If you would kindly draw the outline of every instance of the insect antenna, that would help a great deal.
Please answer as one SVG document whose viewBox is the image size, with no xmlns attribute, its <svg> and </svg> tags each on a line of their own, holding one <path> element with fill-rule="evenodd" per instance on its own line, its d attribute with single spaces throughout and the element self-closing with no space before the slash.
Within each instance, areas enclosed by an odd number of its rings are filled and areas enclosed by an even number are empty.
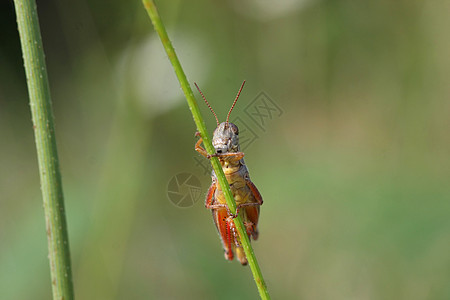
<svg viewBox="0 0 450 300">
<path fill-rule="evenodd" d="M 219 125 L 219 121 L 216 114 L 212 108 L 209 103 L 206 99 L 202 92 L 196 83 L 194 82 L 195 85 L 205 102 L 215 117 L 217 124 L 218 127 Z"/>
<path fill-rule="evenodd" d="M 227 116 L 226 122 L 228 125 L 229 121 L 229 118 L 232 111 L 238 99 L 243 88 L 246 81 L 244 80 L 242 84 L 234 101 L 231 107 Z"/>
</svg>

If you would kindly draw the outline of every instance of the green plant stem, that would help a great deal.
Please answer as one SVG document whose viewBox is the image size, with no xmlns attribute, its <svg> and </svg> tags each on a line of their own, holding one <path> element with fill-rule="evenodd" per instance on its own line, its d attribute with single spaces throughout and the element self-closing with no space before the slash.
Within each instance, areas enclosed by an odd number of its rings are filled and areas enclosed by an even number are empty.
<svg viewBox="0 0 450 300">
<path fill-rule="evenodd" d="M 49 86 L 41 37 L 35 0 L 14 0 L 15 7 L 28 87 L 39 167 L 41 187 L 45 215 L 52 286 L 53 299 L 60 299 L 69 300 L 73 299 L 73 289 L 68 238 L 61 178 L 54 129 L 54 125 Z"/>
<path fill-rule="evenodd" d="M 155 3 L 151 0 L 142 0 L 155 29 L 159 36 L 167 54 L 169 59 L 172 64 L 186 98 L 196 126 L 202 137 L 205 148 L 209 154 L 215 153 L 215 151 L 208 133 L 202 116 L 190 86 L 172 45 L 170 41 L 162 21 L 158 13 Z M 249 239 L 241 219 L 238 215 L 234 220 L 236 228 L 240 236 L 243 247 L 250 267 L 259 292 L 262 299 L 270 299 L 267 288 Z M 236 204 L 224 173 L 218 159 L 214 156 L 211 160 L 212 166 L 217 176 L 220 185 L 222 189 L 231 213 L 235 214 L 236 210 Z"/>
</svg>

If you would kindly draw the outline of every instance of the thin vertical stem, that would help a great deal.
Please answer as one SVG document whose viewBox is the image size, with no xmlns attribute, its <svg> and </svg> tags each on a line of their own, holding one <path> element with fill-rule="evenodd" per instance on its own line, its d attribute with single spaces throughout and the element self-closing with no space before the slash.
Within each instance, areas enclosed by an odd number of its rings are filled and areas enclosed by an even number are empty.
<svg viewBox="0 0 450 300">
<path fill-rule="evenodd" d="M 202 137 L 205 148 L 210 155 L 215 152 L 206 128 L 205 124 L 190 86 L 166 31 L 163 23 L 158 13 L 155 3 L 151 0 L 142 0 L 155 29 L 159 36 L 167 54 L 169 59 L 172 64 L 181 86 L 186 98 L 196 126 Z M 243 247 L 250 267 L 259 292 L 262 299 L 270 299 L 270 297 L 264 279 L 243 224 L 242 220 L 239 216 L 234 219 L 236 228 L 240 236 Z M 217 158 L 213 156 L 211 163 L 216 174 L 220 185 L 222 189 L 231 213 L 236 214 L 236 204 L 231 192 L 229 185 L 221 166 Z"/>
<path fill-rule="evenodd" d="M 70 256 L 62 186 L 54 129 L 54 125 L 50 93 L 42 42 L 35 0 L 14 0 L 27 81 L 39 166 L 41 188 L 43 199 L 47 234 L 53 298 L 58 299 L 70 300 L 74 298 L 73 291 Z"/>
</svg>

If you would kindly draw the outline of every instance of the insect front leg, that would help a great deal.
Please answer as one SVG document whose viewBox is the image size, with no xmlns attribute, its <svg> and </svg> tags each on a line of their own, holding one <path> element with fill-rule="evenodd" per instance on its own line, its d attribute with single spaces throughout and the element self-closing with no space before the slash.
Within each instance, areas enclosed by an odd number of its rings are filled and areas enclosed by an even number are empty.
<svg viewBox="0 0 450 300">
<path fill-rule="evenodd" d="M 217 153 L 210 155 L 208 155 L 208 158 L 213 157 L 224 158 L 226 157 L 231 158 L 232 161 L 238 161 L 243 158 L 245 154 L 242 152 L 234 152 L 230 153 Z"/>
<path fill-rule="evenodd" d="M 203 140 L 199 132 L 197 131 L 195 134 L 195 136 L 199 137 L 199 140 L 196 142 L 195 146 L 195 150 L 203 156 L 207 158 L 208 158 L 209 154 L 207 152 L 201 145 L 201 144 L 203 141 Z"/>
</svg>

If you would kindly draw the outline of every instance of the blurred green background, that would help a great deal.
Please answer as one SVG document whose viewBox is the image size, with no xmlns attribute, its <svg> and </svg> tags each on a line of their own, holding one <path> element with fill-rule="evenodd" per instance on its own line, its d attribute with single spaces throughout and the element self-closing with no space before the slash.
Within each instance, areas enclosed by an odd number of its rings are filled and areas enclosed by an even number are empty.
<svg viewBox="0 0 450 300">
<path fill-rule="evenodd" d="M 245 150 L 249 172 L 264 198 L 260 221 L 260 239 L 253 244 L 273 299 L 450 299 L 450 82 L 450 1 L 353 1 L 349 0 L 203 1 L 158 1 L 159 9 L 191 84 L 196 80 L 223 121 L 243 79 L 248 81 L 232 116 L 240 118 L 257 137 Z M 226 262 L 209 212 L 202 205 L 210 178 L 193 158 L 201 158 L 194 150 L 194 123 L 168 60 L 140 1 L 37 1 L 53 101 L 66 204 L 76 299 L 258 299 L 258 295 L 249 269 L 236 262 Z M 49 299 L 51 295 L 45 228 L 31 118 L 12 0 L 0 3 L 0 299 Z M 194 174 L 202 183 L 200 199 L 190 208 L 178 208 L 167 199 L 168 180 L 182 171 Z M 284 113 L 265 119 L 264 128 L 258 127 L 245 111 L 263 90 Z M 216 124 L 207 107 L 200 102 L 210 132 Z"/>
</svg>

